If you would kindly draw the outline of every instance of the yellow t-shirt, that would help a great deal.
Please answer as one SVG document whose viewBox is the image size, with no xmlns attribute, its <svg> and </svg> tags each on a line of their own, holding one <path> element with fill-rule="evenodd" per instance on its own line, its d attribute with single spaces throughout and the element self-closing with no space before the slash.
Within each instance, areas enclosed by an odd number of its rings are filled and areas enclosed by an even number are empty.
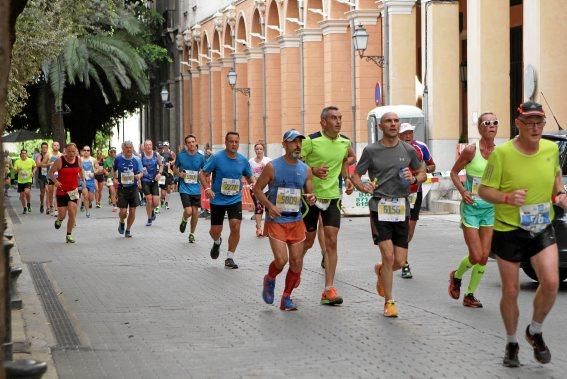
<svg viewBox="0 0 567 379">
<path fill-rule="evenodd" d="M 542 139 L 539 144 L 539 149 L 537 153 L 532 155 L 526 155 L 517 150 L 512 140 L 496 147 L 489 157 L 487 165 L 482 178 L 481 184 L 504 192 L 510 192 L 520 189 L 527 189 L 525 205 L 531 205 L 540 204 L 549 205 L 549 220 L 552 220 L 554 216 L 551 198 L 555 190 L 555 178 L 560 169 L 558 147 L 554 142 Z M 494 229 L 498 231 L 511 231 L 521 227 L 519 207 L 506 204 L 495 204 L 495 220 Z"/>
<path fill-rule="evenodd" d="M 14 167 L 15 170 L 19 170 L 18 173 L 18 184 L 32 183 L 33 177 L 33 168 L 37 166 L 34 160 L 28 157 L 25 161 L 21 159 L 16 160 Z"/>
</svg>

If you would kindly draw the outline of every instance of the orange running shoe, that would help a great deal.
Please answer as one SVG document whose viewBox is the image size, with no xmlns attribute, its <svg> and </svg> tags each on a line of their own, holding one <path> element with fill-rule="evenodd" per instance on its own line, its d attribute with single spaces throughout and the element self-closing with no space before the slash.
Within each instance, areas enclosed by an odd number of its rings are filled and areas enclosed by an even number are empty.
<svg viewBox="0 0 567 379">
<path fill-rule="evenodd" d="M 339 305 L 343 303 L 343 299 L 339 296 L 335 287 L 329 287 L 331 288 L 327 289 L 322 293 L 321 302 L 322 305 Z"/>
<path fill-rule="evenodd" d="M 382 263 L 379 263 L 375 265 L 375 272 L 377 276 L 377 281 L 376 285 L 377 293 L 380 295 L 378 296 L 384 297 L 385 295 L 385 291 L 382 282 L 381 273 Z"/>
<path fill-rule="evenodd" d="M 449 281 L 448 292 L 451 298 L 455 299 L 459 299 L 460 295 L 461 279 L 458 279 L 454 277 L 456 270 L 452 271 L 451 270 L 449 277 Z"/>
<path fill-rule="evenodd" d="M 398 317 L 398 311 L 394 300 L 389 300 L 385 302 L 384 307 L 384 311 L 383 315 L 386 317 Z"/>
</svg>

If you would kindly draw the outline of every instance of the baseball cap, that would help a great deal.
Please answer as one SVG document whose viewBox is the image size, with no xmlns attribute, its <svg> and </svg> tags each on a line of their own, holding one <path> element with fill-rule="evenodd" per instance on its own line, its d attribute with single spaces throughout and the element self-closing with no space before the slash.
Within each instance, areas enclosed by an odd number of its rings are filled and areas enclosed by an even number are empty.
<svg viewBox="0 0 567 379">
<path fill-rule="evenodd" d="M 533 116 L 538 116 L 545 117 L 545 112 L 544 112 L 541 104 L 532 101 L 528 101 L 521 104 L 520 105 L 517 110 L 518 112 L 518 116 L 526 116 L 524 117 Z"/>
<path fill-rule="evenodd" d="M 400 125 L 399 134 L 409 131 L 414 131 L 416 127 L 415 126 L 410 124 L 411 123 L 403 123 Z"/>
<path fill-rule="evenodd" d="M 301 134 L 301 133 L 294 129 L 292 129 L 287 131 L 286 131 L 283 136 L 283 141 L 291 142 L 292 141 L 299 137 L 300 138 L 305 139 L 305 136 Z"/>
<path fill-rule="evenodd" d="M 116 148 L 114 147 L 110 147 L 109 149 L 109 153 L 111 151 L 116 151 Z"/>
<path fill-rule="evenodd" d="M 169 148 L 170 144 L 168 141 L 164 141 L 163 144 L 163 146 L 168 146 Z"/>
</svg>

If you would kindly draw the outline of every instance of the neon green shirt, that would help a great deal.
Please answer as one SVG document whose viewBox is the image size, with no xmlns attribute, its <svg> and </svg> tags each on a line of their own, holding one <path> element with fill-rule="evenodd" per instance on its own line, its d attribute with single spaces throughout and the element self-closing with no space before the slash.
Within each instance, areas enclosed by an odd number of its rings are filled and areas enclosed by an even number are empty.
<svg viewBox="0 0 567 379">
<path fill-rule="evenodd" d="M 487 165 L 482 179 L 481 184 L 504 192 L 510 192 L 520 189 L 527 189 L 525 205 L 545 203 L 550 205 L 550 220 L 555 216 L 551 204 L 551 198 L 555 190 L 555 177 L 560 170 L 559 161 L 558 147 L 554 142 L 541 139 L 539 145 L 539 151 L 532 155 L 526 155 L 518 151 L 511 140 L 495 148 L 489 157 Z M 498 231 L 511 231 L 520 227 L 520 212 L 519 207 L 506 204 L 495 204 L 495 220 L 494 229 Z"/>
<path fill-rule="evenodd" d="M 37 166 L 34 160 L 30 158 L 26 158 L 26 160 L 19 159 L 15 161 L 14 168 L 15 170 L 19 170 L 18 173 L 18 184 L 32 183 L 33 177 L 33 168 Z"/>
<path fill-rule="evenodd" d="M 109 178 L 112 178 L 112 170 L 114 163 L 114 159 L 116 158 L 108 157 L 103 161 L 103 168 L 109 172 L 109 174 L 105 177 Z"/>
<path fill-rule="evenodd" d="M 348 150 L 351 145 L 351 141 L 347 137 L 340 135 L 335 139 L 331 139 L 321 132 L 317 132 L 308 136 L 303 141 L 301 154 L 305 163 L 312 168 L 323 166 L 324 164 L 328 166 L 328 173 L 325 179 L 321 179 L 313 175 L 313 191 L 316 197 L 322 199 L 337 199 L 341 197 L 341 192 L 339 188 L 339 178 L 344 160 L 348 154 Z"/>
</svg>

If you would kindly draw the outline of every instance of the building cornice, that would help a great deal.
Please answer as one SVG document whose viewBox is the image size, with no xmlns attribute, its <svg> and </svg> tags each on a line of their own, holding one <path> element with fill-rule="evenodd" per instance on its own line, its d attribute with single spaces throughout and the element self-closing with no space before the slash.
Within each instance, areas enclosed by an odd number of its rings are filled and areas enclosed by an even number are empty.
<svg viewBox="0 0 567 379">
<path fill-rule="evenodd" d="M 382 0 L 384 8 L 388 8 L 387 9 L 388 14 L 411 14 L 414 6 L 415 6 L 416 0 Z"/>
<path fill-rule="evenodd" d="M 280 53 L 280 47 L 278 43 L 272 42 L 262 43 L 262 49 L 263 49 L 265 54 L 273 54 Z"/>
<path fill-rule="evenodd" d="M 320 22 L 322 32 L 323 36 L 331 34 L 342 34 L 346 33 L 349 25 L 349 20 L 325 20 Z"/>
<path fill-rule="evenodd" d="M 322 40 L 322 33 L 321 29 L 301 29 L 299 33 L 302 37 L 303 38 L 303 42 L 321 42 Z"/>
<path fill-rule="evenodd" d="M 345 13 L 348 19 L 354 21 L 354 25 L 376 25 L 377 21 L 381 14 L 380 10 L 376 9 L 364 9 L 362 10 L 353 10 Z"/>
<path fill-rule="evenodd" d="M 281 49 L 288 48 L 298 48 L 300 44 L 300 39 L 301 38 L 297 37 L 282 36 L 277 39 L 279 43 L 279 45 Z"/>
<path fill-rule="evenodd" d="M 251 47 L 247 50 L 250 61 L 251 60 L 254 59 L 261 59 L 262 57 L 262 48 L 258 47 Z"/>
</svg>

